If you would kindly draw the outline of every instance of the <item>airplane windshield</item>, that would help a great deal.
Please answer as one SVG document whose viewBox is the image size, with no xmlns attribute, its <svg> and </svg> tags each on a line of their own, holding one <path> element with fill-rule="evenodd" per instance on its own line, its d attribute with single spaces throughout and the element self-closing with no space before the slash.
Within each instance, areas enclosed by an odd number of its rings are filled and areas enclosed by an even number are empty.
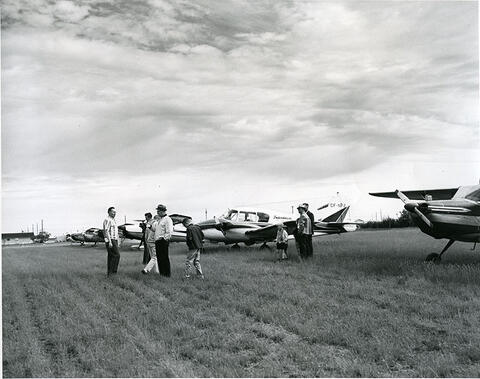
<svg viewBox="0 0 480 379">
<path fill-rule="evenodd" d="M 480 190 L 476 190 L 465 196 L 465 198 L 474 201 L 480 201 Z"/>
<path fill-rule="evenodd" d="M 241 211 L 239 214 L 239 221 L 250 222 L 258 222 L 258 217 L 256 213 L 254 212 L 247 212 Z"/>
<path fill-rule="evenodd" d="M 235 210 L 229 210 L 224 216 L 225 219 L 229 220 L 236 221 L 238 216 L 238 212 Z"/>
</svg>

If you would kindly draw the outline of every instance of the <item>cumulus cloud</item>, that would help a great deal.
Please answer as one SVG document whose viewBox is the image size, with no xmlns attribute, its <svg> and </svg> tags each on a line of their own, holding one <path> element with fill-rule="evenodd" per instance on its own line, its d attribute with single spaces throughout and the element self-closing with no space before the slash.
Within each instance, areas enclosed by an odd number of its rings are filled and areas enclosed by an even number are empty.
<svg viewBox="0 0 480 379">
<path fill-rule="evenodd" d="M 2 168 L 4 177 L 16 178 L 7 182 L 7 189 L 14 191 L 28 176 L 60 176 L 74 180 L 121 175 L 135 178 L 150 166 L 163 176 L 189 174 L 191 169 L 212 180 L 234 172 L 243 180 L 296 181 L 313 176 L 326 178 L 338 175 L 353 175 L 390 160 L 437 156 L 445 158 L 467 151 L 469 160 L 478 144 L 478 15 L 476 2 L 312 2 L 189 1 L 155 0 L 132 3 L 128 1 L 19 1 L 5 1 L 2 6 Z M 55 194 L 55 185 L 48 190 Z"/>
</svg>

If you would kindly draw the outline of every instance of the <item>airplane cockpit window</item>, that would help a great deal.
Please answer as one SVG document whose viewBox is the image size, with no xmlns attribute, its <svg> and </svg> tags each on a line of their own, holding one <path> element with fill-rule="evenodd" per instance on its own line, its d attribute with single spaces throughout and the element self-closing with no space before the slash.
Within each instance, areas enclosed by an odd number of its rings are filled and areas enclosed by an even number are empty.
<svg viewBox="0 0 480 379">
<path fill-rule="evenodd" d="M 241 211 L 239 214 L 239 221 L 248 222 L 258 222 L 258 217 L 256 213 L 254 212 L 247 212 Z"/>
<path fill-rule="evenodd" d="M 238 216 L 238 212 L 235 210 L 229 210 L 224 217 L 225 219 L 233 221 L 236 221 Z"/>
<path fill-rule="evenodd" d="M 480 201 L 480 190 L 477 190 L 465 196 L 465 198 L 474 201 Z"/>
<path fill-rule="evenodd" d="M 269 220 L 269 215 L 265 213 L 261 212 L 257 212 L 258 218 L 258 222 L 268 222 Z"/>
</svg>

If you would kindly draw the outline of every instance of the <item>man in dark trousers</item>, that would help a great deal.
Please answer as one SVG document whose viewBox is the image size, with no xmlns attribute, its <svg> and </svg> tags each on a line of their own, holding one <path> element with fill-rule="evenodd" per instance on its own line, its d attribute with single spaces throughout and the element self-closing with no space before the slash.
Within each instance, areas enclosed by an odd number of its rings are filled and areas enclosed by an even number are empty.
<svg viewBox="0 0 480 379">
<path fill-rule="evenodd" d="M 313 213 L 308 210 L 309 208 L 309 204 L 307 203 L 303 203 L 304 206 L 306 210 L 306 213 L 310 220 L 312 228 L 311 227 L 311 232 L 310 234 L 306 234 L 306 239 L 307 257 L 311 258 L 312 256 L 313 258 L 313 247 L 312 240 L 314 225 L 315 222 Z"/>
<path fill-rule="evenodd" d="M 169 258 L 169 244 L 173 231 L 173 220 L 166 214 L 167 209 L 165 205 L 160 204 L 156 207 L 158 219 L 150 225 L 147 223 L 146 227 L 154 231 L 155 246 L 158 269 L 161 276 L 171 277 L 171 270 Z"/>
<path fill-rule="evenodd" d="M 189 251 L 188 249 L 185 265 L 185 278 L 190 278 L 190 274 L 192 270 L 192 263 L 195 268 L 198 278 L 204 279 L 204 277 L 201 266 L 200 261 L 200 255 L 203 248 L 203 243 L 204 235 L 201 229 L 198 225 L 192 223 L 191 219 L 187 217 L 183 219 L 182 223 L 186 229 L 186 241 Z"/>
<path fill-rule="evenodd" d="M 299 213 L 299 217 L 296 221 L 296 239 L 298 242 L 300 253 L 300 258 L 303 260 L 308 258 L 307 253 L 307 235 L 310 234 L 312 229 L 310 220 L 306 213 L 306 209 L 304 205 L 300 204 L 297 208 Z"/>
<path fill-rule="evenodd" d="M 103 223 L 103 228 L 104 238 L 106 246 L 107 252 L 107 276 L 117 273 L 118 266 L 120 258 L 120 255 L 118 247 L 118 235 L 119 237 L 118 228 L 115 219 L 116 211 L 114 207 L 110 207 L 107 212 L 109 213 L 107 217 Z"/>
</svg>

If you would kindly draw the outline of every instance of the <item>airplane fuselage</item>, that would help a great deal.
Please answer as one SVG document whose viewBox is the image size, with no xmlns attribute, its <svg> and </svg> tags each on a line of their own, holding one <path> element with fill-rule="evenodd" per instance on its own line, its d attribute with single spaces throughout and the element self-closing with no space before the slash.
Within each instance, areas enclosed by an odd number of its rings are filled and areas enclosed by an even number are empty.
<svg viewBox="0 0 480 379">
<path fill-rule="evenodd" d="M 437 239 L 445 238 L 465 242 L 480 242 L 480 203 L 467 199 L 453 199 L 451 200 L 439 200 L 429 201 L 424 205 L 420 207 L 421 211 L 432 222 L 433 228 L 426 225 L 415 213 L 411 213 L 412 219 L 423 232 Z"/>
</svg>

